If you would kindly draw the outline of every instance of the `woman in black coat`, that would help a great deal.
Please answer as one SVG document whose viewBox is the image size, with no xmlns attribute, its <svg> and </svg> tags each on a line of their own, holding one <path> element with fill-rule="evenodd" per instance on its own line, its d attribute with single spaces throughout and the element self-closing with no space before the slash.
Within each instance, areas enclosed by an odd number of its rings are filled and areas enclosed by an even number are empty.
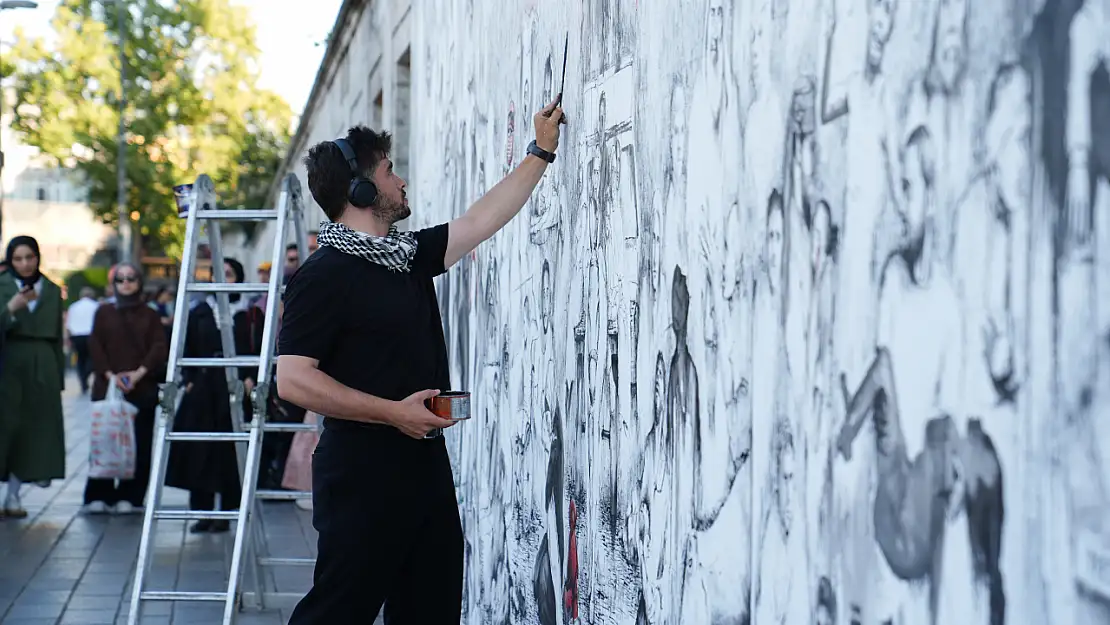
<svg viewBox="0 0 1110 625">
<path fill-rule="evenodd" d="M 193 442 L 174 442 L 170 449 L 166 485 L 188 490 L 190 494 L 190 508 L 194 510 L 216 510 L 216 494 L 220 495 L 219 510 L 237 510 L 241 495 L 241 481 L 234 442 Z M 226 374 L 222 367 L 208 368 L 187 368 L 183 370 L 185 389 L 174 423 L 174 432 L 233 432 Z M 214 302 L 197 296 L 190 303 L 183 356 L 187 358 L 212 358 L 223 357 L 221 338 L 214 309 Z M 189 529 L 193 533 L 228 531 L 230 523 L 225 520 L 199 520 Z M 225 277 L 230 282 L 236 281 L 230 267 L 225 265 Z"/>
</svg>

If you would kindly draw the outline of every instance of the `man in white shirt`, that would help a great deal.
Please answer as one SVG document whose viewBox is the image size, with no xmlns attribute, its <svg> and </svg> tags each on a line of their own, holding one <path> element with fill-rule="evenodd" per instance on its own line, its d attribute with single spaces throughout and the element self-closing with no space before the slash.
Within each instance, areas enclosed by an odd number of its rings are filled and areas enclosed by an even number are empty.
<svg viewBox="0 0 1110 625">
<path fill-rule="evenodd" d="M 93 329 L 93 323 L 96 312 L 100 304 L 96 301 L 94 290 L 90 287 L 83 287 L 80 293 L 80 299 L 69 306 L 66 315 L 65 327 L 67 339 L 72 349 L 77 355 L 77 370 L 83 394 L 88 392 L 88 379 L 91 372 L 89 356 L 88 341 Z"/>
</svg>

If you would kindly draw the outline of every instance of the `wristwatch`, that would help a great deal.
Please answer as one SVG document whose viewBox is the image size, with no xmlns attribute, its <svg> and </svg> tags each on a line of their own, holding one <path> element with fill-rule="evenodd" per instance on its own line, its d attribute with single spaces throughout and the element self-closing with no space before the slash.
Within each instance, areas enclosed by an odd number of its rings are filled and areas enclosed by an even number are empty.
<svg viewBox="0 0 1110 625">
<path fill-rule="evenodd" d="M 549 163 L 553 163 L 556 158 L 556 154 L 546 151 L 538 146 L 535 140 L 532 140 L 527 147 L 527 152 L 540 158 Z"/>
</svg>

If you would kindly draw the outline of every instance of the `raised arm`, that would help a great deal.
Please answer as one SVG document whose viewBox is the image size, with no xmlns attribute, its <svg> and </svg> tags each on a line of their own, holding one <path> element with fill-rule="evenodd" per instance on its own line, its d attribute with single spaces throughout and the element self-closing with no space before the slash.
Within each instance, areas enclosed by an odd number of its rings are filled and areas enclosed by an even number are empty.
<svg viewBox="0 0 1110 625">
<path fill-rule="evenodd" d="M 450 222 L 448 244 L 444 259 L 444 267 L 449 268 L 487 239 L 491 237 L 506 224 L 521 210 L 545 172 L 549 162 L 529 153 L 513 171 L 473 204 L 463 215 Z M 539 148 L 554 154 L 558 147 L 560 130 L 558 126 L 566 121 L 557 99 L 534 116 L 534 126 L 536 130 L 536 143 Z"/>
</svg>

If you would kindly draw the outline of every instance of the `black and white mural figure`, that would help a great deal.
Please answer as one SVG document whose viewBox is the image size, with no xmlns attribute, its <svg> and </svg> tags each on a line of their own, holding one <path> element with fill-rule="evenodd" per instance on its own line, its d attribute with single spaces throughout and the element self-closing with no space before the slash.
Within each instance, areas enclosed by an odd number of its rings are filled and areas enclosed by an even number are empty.
<svg viewBox="0 0 1110 625">
<path fill-rule="evenodd" d="M 541 181 L 536 193 L 532 196 L 528 213 L 529 231 L 530 240 L 537 245 L 544 245 L 550 238 L 559 225 L 559 207 L 562 201 L 561 189 L 562 191 L 561 175 L 558 174 L 544 177 Z M 543 72 L 542 95 L 541 99 L 544 104 L 551 101 L 555 98 L 553 79 L 552 56 L 550 52 L 546 58 Z"/>
<path fill-rule="evenodd" d="M 902 127 L 908 131 L 922 124 L 930 130 L 937 157 L 937 196 L 938 210 L 934 216 L 934 229 L 940 260 L 952 268 L 956 216 L 954 211 L 962 183 L 973 168 L 972 151 L 979 108 L 975 89 L 967 85 L 968 49 L 967 29 L 969 0 L 945 0 L 936 4 L 932 40 L 929 50 L 929 61 L 922 76 L 912 82 L 904 104 L 905 114 Z M 904 201 L 895 185 L 895 202 Z"/>
<path fill-rule="evenodd" d="M 1001 465 L 990 437 L 984 432 L 980 419 L 962 412 L 958 368 L 945 365 L 963 359 L 959 300 L 937 248 L 943 246 L 932 227 L 936 206 L 935 154 L 928 129 L 918 125 L 901 151 L 906 231 L 903 249 L 887 258 L 880 283 L 878 351 L 866 375 L 847 400 L 847 416 L 838 438 L 838 448 L 844 459 L 851 459 L 853 444 L 865 421 L 875 425 L 877 487 L 873 504 L 875 540 L 887 564 L 875 617 L 896 619 L 899 613 L 929 614 L 931 624 L 959 622 L 998 624 L 1004 622 L 1005 598 L 999 563 L 1003 519 Z M 921 334 L 918 322 L 924 313 L 930 319 L 931 333 Z"/>
<path fill-rule="evenodd" d="M 1041 227 L 1056 232 L 1050 247 L 1051 275 L 1033 283 L 1053 288 L 1049 311 L 1029 317 L 1030 334 L 1037 332 L 1039 322 L 1052 325 L 1051 352 L 1039 354 L 1053 365 L 1039 370 L 1042 376 L 1053 375 L 1052 388 L 1038 405 L 1054 419 L 1037 424 L 1038 452 L 1043 455 L 1048 473 L 1039 493 L 1041 510 L 1066 511 L 1064 520 L 1053 514 L 1040 519 L 1039 527 L 1044 543 L 1033 588 L 1039 590 L 1046 617 L 1065 623 L 1103 622 L 1110 619 L 1110 576 L 1104 563 L 1110 560 L 1110 459 L 1110 428 L 1106 419 L 1110 381 L 1110 280 L 1105 278 L 1110 261 L 1107 246 L 1110 205 L 1107 168 L 1110 140 L 1110 64 L 1106 59 L 1107 6 L 1103 3 L 1078 0 L 1045 3 L 1027 42 L 1033 65 L 1033 78 L 1042 126 L 1036 131 L 1050 200 L 1034 194 L 1034 214 L 1050 216 L 1030 227 L 1035 243 Z M 1031 377 L 1039 361 L 1037 354 L 1029 354 Z"/>
<path fill-rule="evenodd" d="M 813 621 L 814 625 L 837 625 L 837 605 L 835 592 L 830 581 L 827 577 L 823 576 L 819 580 L 816 593 L 816 601 L 814 611 Z"/>
<path fill-rule="evenodd" d="M 1019 65 L 1008 63 L 998 69 L 988 91 L 985 118 L 982 123 L 979 171 L 957 204 L 954 259 L 958 268 L 957 285 L 963 309 L 963 343 L 970 354 L 982 354 L 981 358 L 963 360 L 964 407 L 984 413 L 1003 403 L 1011 412 L 1021 383 L 1024 351 L 1019 343 L 1025 317 L 1022 304 L 1027 298 L 1031 174 L 1031 85 L 1028 75 Z"/>
<path fill-rule="evenodd" d="M 836 262 L 839 252 L 839 232 L 832 220 L 832 210 L 824 200 L 817 200 L 810 215 L 810 257 L 812 264 L 812 290 L 809 295 L 806 325 L 806 389 L 809 394 L 799 409 L 805 417 L 806 444 L 801 478 L 805 486 L 805 525 L 807 552 L 814 566 L 827 571 L 835 551 L 831 538 L 833 455 L 829 441 L 833 440 L 840 413 L 841 391 L 835 380 L 834 342 L 833 331 L 836 312 Z"/>
<path fill-rule="evenodd" d="M 681 577 L 671 564 L 679 561 L 679 542 L 682 534 L 679 530 L 676 475 L 677 449 L 676 427 L 667 405 L 668 391 L 666 363 L 662 353 L 658 353 L 654 365 L 652 400 L 652 419 L 641 458 L 640 499 L 638 513 L 628 519 L 631 533 L 636 537 L 641 596 L 639 600 L 647 624 L 660 624 L 678 622 L 673 599 L 679 591 Z"/>
<path fill-rule="evenodd" d="M 551 422 L 550 445 L 544 490 L 542 523 L 544 534 L 536 553 L 533 583 L 539 623 L 543 625 L 560 625 L 565 622 L 563 618 L 564 604 L 562 593 L 563 583 L 563 572 L 566 568 L 566 537 L 564 517 L 564 464 L 562 440 L 562 428 L 557 406 Z"/>
<path fill-rule="evenodd" d="M 785 201 L 781 192 L 774 190 L 766 201 L 765 218 L 765 238 L 756 281 L 754 327 L 761 329 L 753 338 L 753 352 L 761 355 L 758 367 L 753 370 L 752 389 L 752 448 L 771 450 L 769 454 L 755 455 L 752 464 L 752 510 L 754 517 L 751 528 L 755 577 L 752 581 L 752 622 L 792 622 L 791 615 L 808 618 L 808 592 L 797 593 L 808 585 L 806 559 L 795 560 L 804 544 L 804 534 L 794 530 L 795 507 L 802 497 L 793 494 L 798 482 L 795 476 L 795 415 L 791 408 L 789 377 L 784 342 L 786 275 L 785 252 Z M 792 561 L 792 567 L 781 567 L 775 562 Z M 794 581 L 794 575 L 803 580 L 800 587 Z"/>
<path fill-rule="evenodd" d="M 523 157 L 535 108 L 559 89 L 564 32 L 571 31 L 565 102 L 570 120 L 560 152 L 521 217 L 438 282 L 454 385 L 474 392 L 474 420 L 451 429 L 449 442 L 466 533 L 466 623 L 722 624 L 727 623 L 902 625 L 1110 622 L 1110 419 L 1110 279 L 1110 238 L 1109 73 L 1110 7 L 1105 0 L 811 0 L 542 3 L 538 1 L 413 3 L 414 105 L 424 120 L 412 128 L 416 228 L 455 217 Z"/>
<path fill-rule="evenodd" d="M 839 259 L 840 276 L 837 300 L 841 310 L 837 317 L 838 355 L 845 367 L 864 367 L 874 342 L 874 322 L 871 302 L 875 301 L 877 271 L 885 256 L 886 240 L 875 231 L 881 215 L 893 197 L 897 176 L 898 123 L 895 105 L 890 96 L 883 64 L 894 29 L 900 0 L 875 0 L 867 2 L 863 17 L 853 10 L 855 3 L 835 3 L 835 23 L 830 33 L 825 65 L 821 110 L 822 121 L 826 124 L 846 116 L 844 159 L 847 164 L 844 183 L 844 200 L 833 205 L 843 214 L 836 224 L 842 228 L 843 249 L 861 250 Z"/>
</svg>

